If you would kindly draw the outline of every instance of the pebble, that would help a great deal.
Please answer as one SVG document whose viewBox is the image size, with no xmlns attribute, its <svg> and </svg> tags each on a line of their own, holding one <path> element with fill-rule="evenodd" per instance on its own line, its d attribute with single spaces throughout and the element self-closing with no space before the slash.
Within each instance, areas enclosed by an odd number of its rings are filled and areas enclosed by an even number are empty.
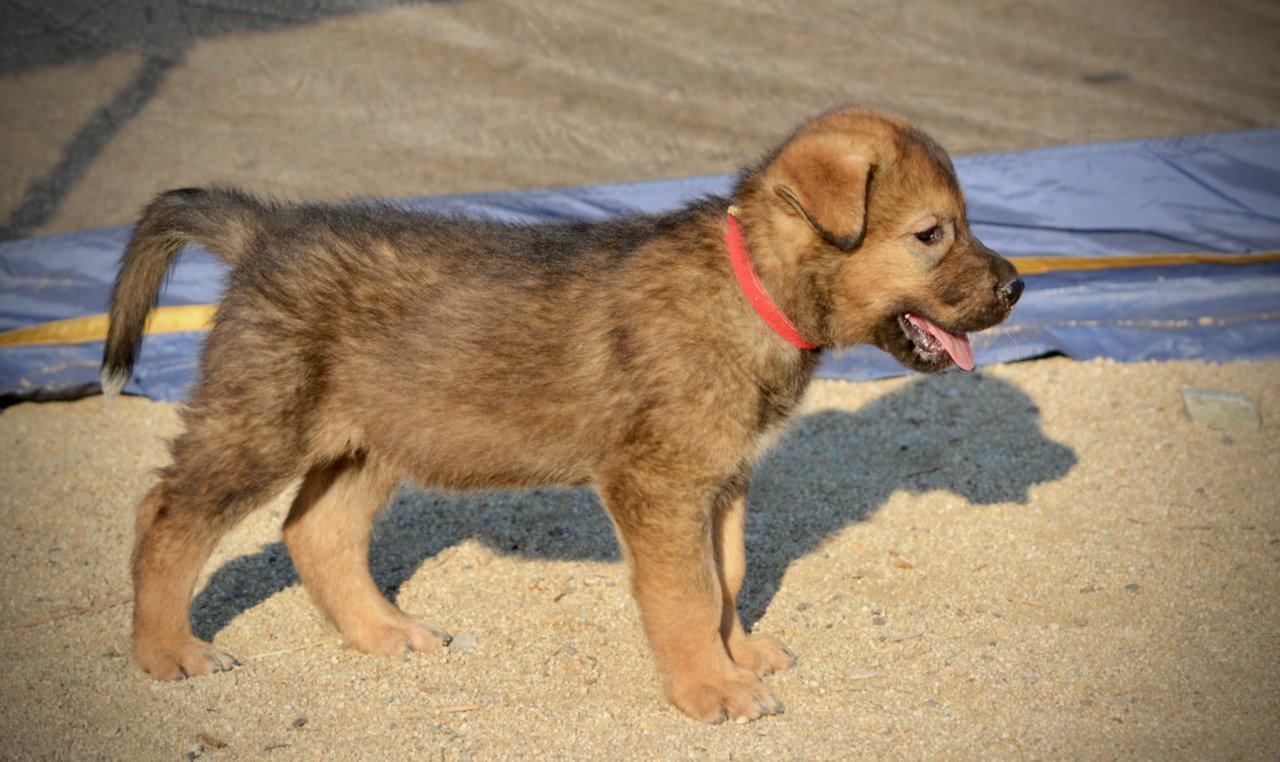
<svg viewBox="0 0 1280 762">
<path fill-rule="evenodd" d="M 463 635 L 453 637 L 449 645 L 450 651 L 461 653 L 473 648 L 477 644 L 478 638 L 476 635 Z"/>
<path fill-rule="evenodd" d="M 1240 432 L 1258 430 L 1261 426 L 1261 416 L 1256 402 L 1249 396 L 1239 393 L 1215 389 L 1197 388 L 1184 388 L 1183 393 L 1184 404 L 1188 414 L 1192 420 L 1213 430 Z"/>
</svg>

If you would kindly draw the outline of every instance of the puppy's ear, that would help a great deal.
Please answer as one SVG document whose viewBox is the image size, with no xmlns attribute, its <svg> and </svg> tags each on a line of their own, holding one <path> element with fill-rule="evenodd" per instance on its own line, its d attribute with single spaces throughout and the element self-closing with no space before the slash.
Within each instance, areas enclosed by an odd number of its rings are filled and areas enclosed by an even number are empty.
<svg viewBox="0 0 1280 762">
<path fill-rule="evenodd" d="M 774 175 L 773 191 L 805 219 L 811 227 L 829 243 L 844 251 L 852 250 L 860 244 L 865 233 L 868 190 L 877 166 L 879 152 L 871 142 L 853 141 L 844 135 L 812 134 L 798 137 L 785 147 L 776 160 L 778 173 Z"/>
</svg>

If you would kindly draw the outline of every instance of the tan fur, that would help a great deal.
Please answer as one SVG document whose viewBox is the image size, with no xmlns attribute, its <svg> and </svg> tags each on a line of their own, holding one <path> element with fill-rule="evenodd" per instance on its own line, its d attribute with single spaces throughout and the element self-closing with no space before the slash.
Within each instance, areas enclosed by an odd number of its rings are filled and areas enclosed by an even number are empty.
<svg viewBox="0 0 1280 762">
<path fill-rule="evenodd" d="M 746 570 L 743 536 L 749 470 L 798 402 L 819 356 L 782 341 L 752 310 L 734 278 L 724 243 L 726 210 L 737 207 L 752 260 L 766 289 L 807 338 L 829 347 L 874 343 L 917 370 L 941 370 L 951 359 L 919 348 L 904 331 L 902 314 L 910 310 L 956 332 L 984 329 L 1007 316 L 1022 287 L 1012 267 L 972 237 L 952 165 L 935 143 L 900 118 L 859 108 L 822 115 L 742 175 L 731 197 L 702 199 L 667 215 L 535 228 L 411 213 L 383 205 L 283 206 L 228 189 L 172 191 L 147 210 L 125 255 L 115 290 L 103 378 L 117 384 L 127 377 L 162 277 L 186 242 L 197 241 L 234 265 L 207 342 L 200 381 L 184 414 L 186 429 L 173 443 L 173 461 L 139 508 L 134 566 L 134 656 L 157 679 L 191 676 L 232 668 L 235 660 L 190 633 L 189 604 L 195 580 L 218 538 L 239 519 L 293 482 L 302 481 L 283 533 L 306 588 L 353 648 L 378 655 L 436 648 L 449 636 L 400 612 L 379 593 L 365 558 L 373 518 L 400 479 L 439 489 L 518 488 L 549 484 L 594 486 L 613 522 L 632 573 L 633 589 L 668 697 L 697 719 L 755 718 L 783 710 L 760 677 L 793 664 L 793 654 L 771 637 L 745 631 L 735 608 Z"/>
</svg>

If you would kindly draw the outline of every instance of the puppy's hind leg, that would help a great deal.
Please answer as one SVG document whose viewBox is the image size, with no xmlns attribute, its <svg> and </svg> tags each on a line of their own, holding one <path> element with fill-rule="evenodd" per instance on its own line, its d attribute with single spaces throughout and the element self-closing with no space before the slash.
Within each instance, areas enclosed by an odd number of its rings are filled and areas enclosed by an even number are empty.
<svg viewBox="0 0 1280 762">
<path fill-rule="evenodd" d="M 190 601 L 198 575 L 220 537 L 242 517 L 281 490 L 293 475 L 278 460 L 272 469 L 270 457 L 239 442 L 222 441 L 214 430 L 192 415 L 188 431 L 174 442 L 175 463 L 163 471 L 160 481 L 143 500 L 138 510 L 132 567 L 134 584 L 133 653 L 136 662 L 153 677 L 166 680 L 202 675 L 236 667 L 235 659 L 193 635 L 190 624 Z"/>
<path fill-rule="evenodd" d="M 368 550 L 373 520 L 397 483 L 394 474 L 364 453 L 314 468 L 305 478 L 284 525 L 284 542 L 305 586 L 324 613 L 334 622 L 351 648 L 377 655 L 398 655 L 408 650 L 427 651 L 448 643 L 451 637 L 429 623 L 414 620 L 386 600 L 376 586 L 368 567 Z"/>
</svg>

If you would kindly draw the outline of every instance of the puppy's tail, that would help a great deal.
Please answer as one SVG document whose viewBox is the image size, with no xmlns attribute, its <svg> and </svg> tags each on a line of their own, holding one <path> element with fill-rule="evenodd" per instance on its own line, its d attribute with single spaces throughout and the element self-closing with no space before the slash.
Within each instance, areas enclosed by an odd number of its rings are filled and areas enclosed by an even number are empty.
<svg viewBox="0 0 1280 762">
<path fill-rule="evenodd" d="M 160 195 L 146 208 L 123 255 L 111 298 L 108 333 L 105 345 L 101 374 L 103 392 L 109 398 L 114 397 L 130 378 L 149 313 L 157 302 L 162 283 L 184 247 L 196 242 L 232 266 L 241 261 L 262 230 L 272 207 L 232 188 L 173 190 Z"/>
</svg>

